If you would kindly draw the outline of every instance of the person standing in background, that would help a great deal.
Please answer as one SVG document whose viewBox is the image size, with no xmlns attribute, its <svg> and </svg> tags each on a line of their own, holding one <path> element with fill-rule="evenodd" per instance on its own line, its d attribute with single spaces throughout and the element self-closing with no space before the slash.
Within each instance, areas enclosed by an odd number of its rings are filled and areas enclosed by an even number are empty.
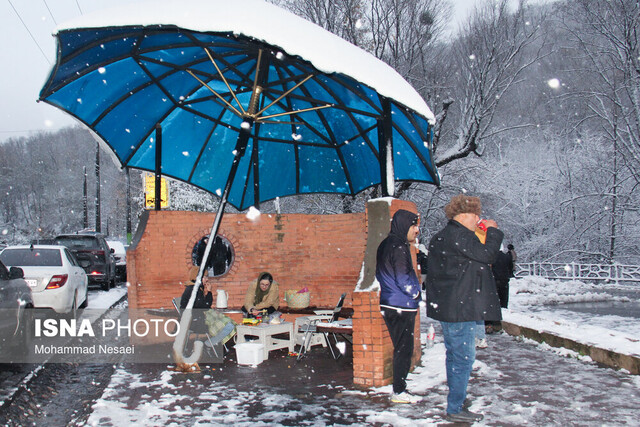
<svg viewBox="0 0 640 427">
<path fill-rule="evenodd" d="M 513 270 L 515 274 L 515 265 L 517 261 L 517 255 L 513 244 L 508 244 L 507 247 L 508 252 L 511 254 Z"/>
<path fill-rule="evenodd" d="M 501 308 L 508 308 L 509 290 L 509 279 L 515 275 L 513 273 L 514 265 L 510 251 L 506 252 L 500 251 L 495 262 L 492 265 L 492 269 L 500 302 Z"/>
</svg>

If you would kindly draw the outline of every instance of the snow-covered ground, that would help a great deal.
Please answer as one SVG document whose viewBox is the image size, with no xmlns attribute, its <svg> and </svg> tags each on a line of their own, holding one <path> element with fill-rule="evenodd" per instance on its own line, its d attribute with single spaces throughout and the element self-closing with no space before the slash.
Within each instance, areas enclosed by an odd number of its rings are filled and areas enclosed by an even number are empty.
<svg viewBox="0 0 640 427">
<path fill-rule="evenodd" d="M 88 295 L 89 296 L 89 300 L 87 308 L 92 309 L 107 309 L 109 308 L 127 294 L 127 286 L 119 286 L 108 291 L 101 290 L 97 291 L 91 290 Z"/>
<path fill-rule="evenodd" d="M 409 391 L 425 396 L 417 405 L 394 405 L 388 401 L 391 385 L 367 391 L 357 390 L 349 380 L 336 380 L 336 372 L 316 372 L 310 367 L 293 366 L 287 357 L 267 362 L 280 364 L 281 374 L 276 380 L 262 374 L 265 364 L 254 367 L 204 367 L 202 373 L 185 375 L 169 371 L 167 366 L 119 365 L 102 397 L 94 405 L 87 425 L 126 425 L 227 425 L 390 425 L 397 426 L 436 425 L 442 422 L 446 405 L 445 351 L 438 323 L 422 316 L 423 343 L 429 323 L 435 323 L 437 335 L 433 348 L 423 348 L 422 365 L 408 376 Z M 477 425 L 640 425 L 637 403 L 640 399 L 640 377 L 625 372 L 601 367 L 573 352 L 505 334 L 488 335 L 489 349 L 479 350 L 469 388 L 472 410 L 483 413 L 486 419 Z M 505 310 L 505 319 L 511 322 L 571 336 L 575 340 L 591 343 L 626 353 L 638 354 L 639 318 L 620 316 L 587 316 L 567 310 L 558 310 L 559 304 L 600 301 L 635 302 L 604 291 L 604 287 L 577 282 L 559 282 L 533 278 L 512 280 L 509 310 Z M 308 392 L 299 393 L 300 383 L 310 384 Z"/>
</svg>

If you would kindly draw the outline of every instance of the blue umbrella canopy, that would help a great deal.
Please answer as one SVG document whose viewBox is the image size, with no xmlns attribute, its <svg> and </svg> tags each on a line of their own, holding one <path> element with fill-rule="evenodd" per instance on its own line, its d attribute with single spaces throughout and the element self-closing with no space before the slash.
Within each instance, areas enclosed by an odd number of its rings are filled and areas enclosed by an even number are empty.
<svg viewBox="0 0 640 427">
<path fill-rule="evenodd" d="M 155 171 L 157 156 L 161 155 L 161 173 L 222 196 L 228 183 L 228 202 L 241 210 L 279 196 L 310 193 L 355 194 L 376 184 L 407 180 L 439 184 L 431 149 L 433 115 L 417 92 L 392 69 L 369 54 L 313 24 L 261 0 L 236 1 L 181 1 L 155 2 L 85 17 L 57 29 L 58 53 L 56 63 L 40 95 L 39 99 L 67 112 L 82 122 L 110 147 L 121 166 Z M 158 128 L 163 131 L 159 151 Z"/>
</svg>

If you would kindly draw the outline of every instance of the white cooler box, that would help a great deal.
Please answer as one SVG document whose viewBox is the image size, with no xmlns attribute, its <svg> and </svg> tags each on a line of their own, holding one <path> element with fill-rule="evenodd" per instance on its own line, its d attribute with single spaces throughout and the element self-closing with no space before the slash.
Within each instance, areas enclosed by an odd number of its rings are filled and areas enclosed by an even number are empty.
<svg viewBox="0 0 640 427">
<path fill-rule="evenodd" d="M 251 365 L 256 366 L 264 361 L 264 346 L 260 343 L 256 343 L 247 342 L 243 343 L 238 343 L 235 345 L 237 360 L 238 365 Z"/>
</svg>

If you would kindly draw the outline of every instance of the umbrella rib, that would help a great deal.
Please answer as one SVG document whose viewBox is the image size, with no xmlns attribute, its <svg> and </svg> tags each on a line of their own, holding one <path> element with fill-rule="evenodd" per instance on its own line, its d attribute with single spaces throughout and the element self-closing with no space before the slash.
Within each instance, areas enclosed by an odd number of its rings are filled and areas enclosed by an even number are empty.
<svg viewBox="0 0 640 427">
<path fill-rule="evenodd" d="M 293 115 L 306 112 L 318 110 L 332 107 L 334 105 L 328 104 L 323 106 L 313 107 L 308 108 L 299 110 L 285 112 L 264 116 L 257 119 L 255 120 L 259 121 L 263 120 L 286 115 Z"/>
<path fill-rule="evenodd" d="M 374 145 L 366 134 L 365 130 L 363 130 L 358 122 L 355 118 L 352 113 L 363 114 L 358 110 L 354 110 L 348 107 L 341 107 L 348 115 L 354 125 L 359 132 L 357 136 L 362 136 L 363 140 L 367 143 L 372 152 L 378 154 L 376 149 Z M 337 97 L 331 88 L 321 81 L 316 82 L 323 87 L 330 95 L 336 98 Z M 381 116 L 374 116 L 372 116 L 379 120 Z"/>
<path fill-rule="evenodd" d="M 324 127 L 328 133 L 327 137 L 316 131 L 315 127 L 308 125 L 308 128 L 320 136 L 321 138 L 326 140 L 329 146 L 336 145 L 336 139 L 330 126 L 324 115 L 318 113 L 317 115 L 319 120 L 323 123 Z M 315 100 L 310 93 L 309 88 L 305 87 L 300 87 L 301 91 L 310 99 Z M 291 69 L 287 68 L 282 68 L 286 73 L 293 74 Z M 332 95 L 334 100 L 336 97 Z M 290 105 L 290 101 L 288 100 L 288 101 Z M 298 146 L 296 144 L 296 149 Z M 280 75 L 280 72 L 277 73 Z"/>
<path fill-rule="evenodd" d="M 337 156 L 339 157 L 346 182 L 349 188 L 350 193 L 353 194 L 354 192 L 353 183 L 342 152 L 339 148 L 332 130 L 328 123 L 326 117 L 322 114 L 317 114 L 320 121 L 324 123 L 325 128 L 330 135 L 329 143 L 334 145 L 336 152 Z M 339 99 L 329 89 L 325 87 L 326 92 L 334 98 L 332 99 Z M 307 96 L 312 97 L 307 87 L 301 87 L 301 91 L 306 92 Z M 322 82 L 320 82 L 315 79 L 316 83 L 322 87 L 323 87 Z M 298 149 L 299 145 L 296 145 L 296 154 L 298 153 Z M 353 117 L 351 117 L 351 120 L 355 121 Z M 286 69 L 287 72 L 291 72 L 290 70 Z M 299 176 L 297 180 L 299 182 Z"/>
<path fill-rule="evenodd" d="M 286 98 L 286 107 L 282 109 L 288 110 L 292 110 L 291 99 L 293 98 L 305 101 L 311 104 L 324 102 L 311 97 L 307 88 L 303 87 L 302 86 L 301 91 L 310 95 L 304 97 L 292 94 Z M 332 144 L 332 139 L 318 131 L 315 127 L 302 117 L 298 117 L 302 125 L 306 126 L 307 128 L 321 139 L 327 142 L 328 146 Z M 283 88 L 283 90 L 286 89 L 285 83 L 296 81 L 296 77 L 294 76 L 287 78 L 283 76 L 283 70 L 280 68 L 276 68 L 276 72 L 280 80 L 278 82 Z M 285 124 L 298 125 L 295 122 L 280 122 Z M 292 128 L 292 132 L 297 132 L 295 128 Z M 328 124 L 325 121 L 325 129 Z M 321 120 L 323 119 L 319 116 Z"/>
<path fill-rule="evenodd" d="M 361 134 L 366 134 L 373 130 L 377 128 L 377 124 L 364 129 L 362 129 L 362 132 L 357 134 L 352 137 L 348 139 L 343 143 L 338 145 L 338 147 L 341 147 L 345 145 L 350 142 L 354 141 L 358 138 L 362 136 Z"/>
<path fill-rule="evenodd" d="M 241 117 L 244 115 L 238 111 L 235 107 L 226 100 L 223 96 L 218 93 L 206 83 L 198 77 L 190 70 L 185 70 L 202 84 L 202 85 L 208 89 L 216 96 L 226 104 L 237 116 Z"/>
<path fill-rule="evenodd" d="M 260 116 L 264 111 L 268 109 L 275 104 L 285 97 L 290 93 L 302 85 L 311 78 L 313 77 L 313 74 L 310 74 L 291 88 L 282 94 L 268 105 L 260 110 L 256 115 L 256 116 Z M 256 73 L 257 75 L 257 70 Z M 265 118 L 267 117 L 266 115 Z"/>
<path fill-rule="evenodd" d="M 218 66 L 210 52 L 206 47 L 205 49 L 204 49 L 208 56 L 210 60 L 213 64 L 221 78 L 229 90 L 232 96 L 240 108 L 242 112 L 242 115 L 246 114 L 246 112 L 243 107 L 239 100 L 237 98 L 235 93 L 230 86 L 224 75 Z M 231 104 L 228 105 L 231 106 Z M 257 70 L 256 73 L 257 75 Z"/>
<path fill-rule="evenodd" d="M 217 127 L 218 123 L 214 121 L 213 123 L 214 123 L 211 130 L 207 136 L 208 137 L 204 140 L 207 142 L 204 143 L 199 151 L 198 155 L 190 173 L 187 182 L 191 183 L 193 176 L 194 175 L 200 160 L 214 132 Z"/>
<path fill-rule="evenodd" d="M 393 126 L 395 129 L 403 138 L 426 169 L 430 176 L 433 178 L 433 175 L 429 169 L 426 160 L 420 151 L 416 147 L 412 140 L 408 137 L 405 131 L 398 126 L 394 125 Z"/>
<path fill-rule="evenodd" d="M 427 171 L 435 183 L 439 182 L 435 172 L 430 168 L 429 163 L 422 154 L 408 138 L 405 132 L 401 129 L 398 126 L 394 125 L 397 131 L 402 135 L 409 145 L 410 145 L 425 167 Z M 405 115 L 420 135 L 423 140 L 428 140 L 423 133 L 412 114 L 405 114 Z M 431 144 L 428 144 L 428 148 L 429 154 L 431 159 L 433 159 L 433 154 L 431 148 Z"/>
</svg>

